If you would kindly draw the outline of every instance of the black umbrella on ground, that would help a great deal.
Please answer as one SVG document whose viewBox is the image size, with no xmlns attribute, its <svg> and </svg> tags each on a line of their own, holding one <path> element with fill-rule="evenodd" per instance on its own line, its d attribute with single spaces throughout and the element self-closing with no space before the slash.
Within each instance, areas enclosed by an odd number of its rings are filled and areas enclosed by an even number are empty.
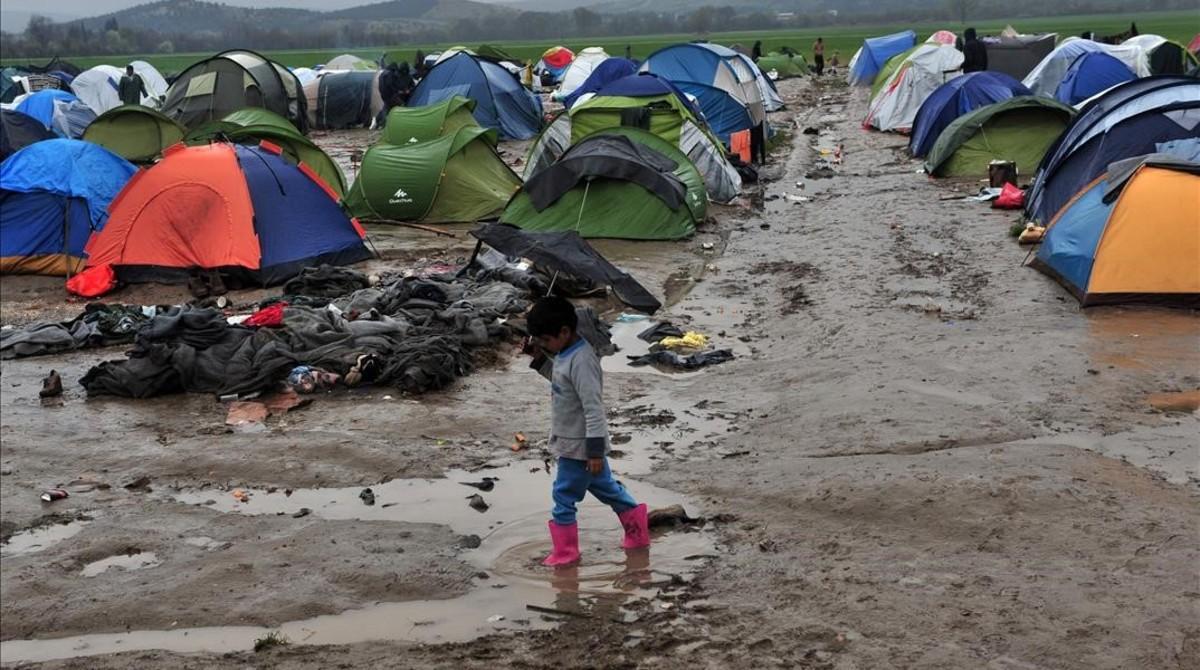
<svg viewBox="0 0 1200 670">
<path fill-rule="evenodd" d="M 488 223 L 471 232 L 474 237 L 507 256 L 526 258 L 544 268 L 609 286 L 620 301 L 632 308 L 648 314 L 654 314 L 662 304 L 644 287 L 628 274 L 611 264 L 574 231 L 529 232 L 508 224 Z"/>
</svg>

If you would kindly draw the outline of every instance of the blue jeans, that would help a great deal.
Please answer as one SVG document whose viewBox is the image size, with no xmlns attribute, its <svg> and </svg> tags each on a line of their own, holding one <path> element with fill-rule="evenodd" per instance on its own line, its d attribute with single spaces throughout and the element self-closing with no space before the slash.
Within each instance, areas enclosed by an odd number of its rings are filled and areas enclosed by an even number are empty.
<svg viewBox="0 0 1200 670">
<path fill-rule="evenodd" d="M 606 458 L 601 475 L 593 476 L 588 472 L 587 461 L 559 457 L 557 463 L 557 475 L 554 483 L 552 496 L 555 504 L 552 515 L 554 522 L 560 525 L 570 525 L 576 523 L 576 506 L 589 491 L 598 499 L 619 514 L 637 506 L 636 502 L 623 486 L 613 477 Z"/>
</svg>

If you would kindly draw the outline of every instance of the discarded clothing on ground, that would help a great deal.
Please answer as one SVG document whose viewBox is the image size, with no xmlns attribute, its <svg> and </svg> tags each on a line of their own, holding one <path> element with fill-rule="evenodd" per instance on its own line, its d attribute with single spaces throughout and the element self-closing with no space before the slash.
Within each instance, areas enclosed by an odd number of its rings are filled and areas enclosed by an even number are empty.
<svg viewBox="0 0 1200 670">
<path fill-rule="evenodd" d="M 681 336 L 664 338 L 658 342 L 658 346 L 665 349 L 676 350 L 697 350 L 704 349 L 708 343 L 708 337 L 702 334 L 694 331 L 689 331 Z"/>
<path fill-rule="evenodd" d="M 322 265 L 315 268 L 305 268 L 301 273 L 285 283 L 284 288 L 285 294 L 335 298 L 369 286 L 369 281 L 366 275 L 354 269 L 327 265 Z"/>
<path fill-rule="evenodd" d="M 524 290 L 498 281 L 483 284 L 467 279 L 410 277 L 381 281 L 377 287 L 365 288 L 366 281 L 333 279 L 340 285 L 357 287 L 350 296 L 335 299 L 328 307 L 309 307 L 300 303 L 319 304 L 324 297 L 311 301 L 294 301 L 282 310 L 282 324 L 277 328 L 254 328 L 230 324 L 218 310 L 176 307 L 148 322 L 138 334 L 126 360 L 106 361 L 91 369 L 81 381 L 89 395 L 144 397 L 181 392 L 200 392 L 224 395 L 263 392 L 280 383 L 300 365 L 337 375 L 348 383 L 372 382 L 415 393 L 442 388 L 473 369 L 471 348 L 494 343 L 509 335 L 499 318 L 525 310 L 528 304 Z M 289 286 L 288 291 L 309 287 L 322 292 L 325 283 Z"/>
<path fill-rule="evenodd" d="M 668 322 L 659 322 L 639 334 L 638 338 L 647 342 L 656 343 L 667 337 L 683 337 L 684 331 L 676 326 Z"/>
<path fill-rule="evenodd" d="M 284 301 L 280 301 L 257 311 L 241 323 L 246 326 L 253 327 L 280 327 L 283 323 L 283 311 L 289 304 Z"/>
<path fill-rule="evenodd" d="M 590 246 L 575 231 L 529 232 L 508 224 L 488 223 L 471 232 L 474 237 L 508 256 L 526 258 L 545 269 L 587 279 L 611 287 L 617 298 L 633 309 L 652 314 L 661 307 L 661 303 L 644 287 L 629 275 L 614 266 Z"/>
<path fill-rule="evenodd" d="M 139 306 L 112 305 L 100 303 L 88 304 L 83 313 L 71 320 L 63 322 L 41 322 L 22 327 L 0 331 L 0 358 L 6 359 L 53 354 L 77 349 L 115 345 L 133 341 L 136 330 L 148 321 L 155 308 L 143 308 Z"/>
<path fill-rule="evenodd" d="M 729 349 L 722 349 L 697 353 L 687 356 L 682 356 L 674 352 L 662 350 L 639 356 L 630 356 L 630 366 L 637 367 L 653 364 L 684 370 L 693 370 L 712 365 L 723 363 L 735 358 Z"/>
</svg>

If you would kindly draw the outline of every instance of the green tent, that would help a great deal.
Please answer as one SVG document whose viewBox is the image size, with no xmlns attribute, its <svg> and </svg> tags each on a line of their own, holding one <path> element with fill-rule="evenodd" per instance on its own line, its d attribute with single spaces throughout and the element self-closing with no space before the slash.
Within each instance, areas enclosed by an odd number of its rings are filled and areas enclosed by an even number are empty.
<svg viewBox="0 0 1200 670">
<path fill-rule="evenodd" d="M 690 160 L 672 144 L 653 134 L 636 128 L 618 127 L 602 130 L 573 145 L 558 162 L 531 178 L 508 204 L 499 220 L 532 231 L 576 230 L 584 238 L 615 238 L 645 240 L 680 239 L 693 233 L 706 214 L 707 201 L 703 179 Z"/>
<path fill-rule="evenodd" d="M 456 95 L 435 104 L 418 107 L 394 107 L 388 112 L 385 128 L 380 143 L 400 145 L 431 140 L 450 134 L 463 127 L 479 127 L 472 113 L 476 105 L 475 100 Z M 496 131 L 488 131 L 490 140 L 494 145 L 496 141 Z"/>
<path fill-rule="evenodd" d="M 101 146 L 133 163 L 145 164 L 153 162 L 165 148 L 184 140 L 185 129 L 175 121 L 155 110 L 141 105 L 126 105 L 111 109 L 92 121 L 82 135 L 82 139 Z"/>
<path fill-rule="evenodd" d="M 773 52 L 760 57 L 757 63 L 758 68 L 764 73 L 768 73 L 774 70 L 780 79 L 805 75 L 809 72 L 808 65 L 804 57 L 799 54 L 792 56 L 777 52 Z"/>
<path fill-rule="evenodd" d="M 1072 108 L 1047 97 L 1033 96 L 1019 96 L 977 109 L 956 119 L 940 134 L 928 155 L 925 167 L 928 174 L 939 177 L 980 177 L 987 174 L 989 163 L 993 160 L 1014 161 L 1021 172 L 1032 175 L 1048 149 L 1069 125 L 1076 112 Z"/>
<path fill-rule="evenodd" d="M 498 61 L 506 61 L 514 63 L 523 63 L 524 60 L 519 59 L 499 46 L 485 43 L 480 45 L 474 53 L 482 57 Z"/>
<path fill-rule="evenodd" d="M 185 141 L 191 144 L 202 144 L 220 138 L 235 142 L 265 140 L 281 147 L 283 153 L 296 162 L 306 164 L 340 196 L 344 195 L 346 188 L 345 178 L 336 163 L 318 146 L 302 134 L 286 119 L 268 110 L 260 108 L 245 108 L 228 114 L 220 120 L 204 123 L 186 134 Z"/>
<path fill-rule="evenodd" d="M 897 54 L 888 59 L 876 75 L 872 83 L 870 100 L 874 100 L 879 91 L 892 75 L 919 47 L 915 46 L 905 51 Z"/>
<path fill-rule="evenodd" d="M 623 126 L 622 118 L 629 110 L 646 109 L 649 113 L 648 124 L 642 127 L 666 141 L 678 146 L 684 121 L 695 121 L 694 115 L 675 95 L 665 94 L 648 97 L 596 96 L 574 105 L 570 110 L 572 144 L 602 129 Z"/>
<path fill-rule="evenodd" d="M 522 182 L 502 160 L 489 140 L 489 130 L 477 126 L 460 128 L 442 137 L 426 141 L 396 145 L 380 143 L 366 151 L 359 174 L 344 200 L 346 206 L 354 216 L 365 219 L 442 223 L 473 222 L 498 214 Z"/>
</svg>

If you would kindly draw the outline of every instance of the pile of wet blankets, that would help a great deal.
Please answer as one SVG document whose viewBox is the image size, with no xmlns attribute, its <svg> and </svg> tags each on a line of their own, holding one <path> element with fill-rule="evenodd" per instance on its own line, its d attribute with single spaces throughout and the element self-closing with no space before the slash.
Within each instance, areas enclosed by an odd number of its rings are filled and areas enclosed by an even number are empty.
<svg viewBox="0 0 1200 670">
<path fill-rule="evenodd" d="M 386 277 L 373 287 L 357 270 L 324 267 L 308 270 L 284 287 L 289 294 L 263 302 L 262 307 L 285 302 L 281 320 L 273 327 L 256 328 L 232 324 L 217 310 L 182 306 L 157 315 L 137 332 L 127 359 L 104 362 L 90 370 L 81 381 L 89 395 L 110 395 L 141 398 L 180 392 L 203 392 L 223 395 L 248 394 L 266 390 L 285 378 L 294 367 L 305 365 L 344 375 L 364 356 L 377 356 L 383 365 L 374 366 L 368 383 L 393 386 L 404 392 L 418 393 L 442 388 L 472 370 L 472 349 L 500 341 L 509 335 L 501 319 L 524 311 L 529 305 L 528 289 L 501 281 L 479 281 L 469 276 Z"/>
<path fill-rule="evenodd" d="M 660 343 L 669 338 L 678 338 L 686 334 L 683 330 L 668 322 L 656 322 L 638 334 L 638 338 L 651 343 L 650 353 L 636 356 L 629 356 L 629 365 L 633 367 L 652 365 L 680 370 L 691 371 L 712 365 L 720 364 L 736 358 L 730 349 L 703 350 L 684 355 L 661 347 Z"/>
<path fill-rule="evenodd" d="M 76 318 L 62 322 L 41 322 L 18 328 L 7 328 L 0 331 L 0 358 L 7 359 L 54 354 L 79 349 L 108 346 L 132 342 L 138 329 L 149 321 L 157 312 L 158 308 L 152 306 L 148 307 L 92 303 Z"/>
</svg>

